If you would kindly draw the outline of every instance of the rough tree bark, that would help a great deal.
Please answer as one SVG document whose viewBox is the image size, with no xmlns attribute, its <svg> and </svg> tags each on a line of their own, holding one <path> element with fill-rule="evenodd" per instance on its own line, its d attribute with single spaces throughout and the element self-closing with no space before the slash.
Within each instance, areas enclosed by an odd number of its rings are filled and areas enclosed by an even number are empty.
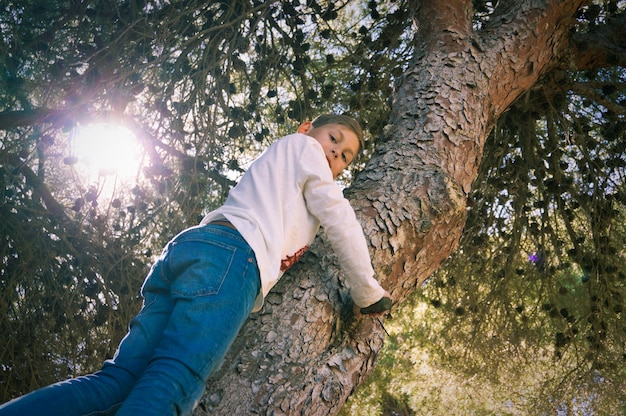
<svg viewBox="0 0 626 416">
<path fill-rule="evenodd" d="M 395 302 L 401 302 L 423 282 L 457 246 L 466 218 L 466 201 L 481 161 L 484 143 L 494 123 L 513 101 L 532 87 L 543 74 L 560 64 L 567 49 L 576 10 L 586 2 L 582 0 L 539 0 L 501 1 L 487 24 L 480 31 L 472 27 L 472 0 L 416 1 L 412 2 L 416 31 L 416 57 L 397 87 L 390 123 L 367 166 L 347 192 L 370 240 L 374 266 L 383 285 L 390 290 Z M 206 393 L 196 414 L 292 414 L 323 415 L 336 414 L 347 398 L 369 373 L 384 342 L 385 333 L 376 319 L 353 317 L 348 291 L 329 246 L 321 235 L 308 254 L 279 284 L 269 296 L 263 310 L 251 318 L 234 344 L 221 370 L 208 384 Z"/>
</svg>

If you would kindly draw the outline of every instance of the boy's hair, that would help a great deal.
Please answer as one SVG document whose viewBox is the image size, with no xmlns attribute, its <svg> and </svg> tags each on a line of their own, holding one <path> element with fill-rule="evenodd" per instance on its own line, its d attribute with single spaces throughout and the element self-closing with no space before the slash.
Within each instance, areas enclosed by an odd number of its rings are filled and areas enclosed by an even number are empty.
<svg viewBox="0 0 626 416">
<path fill-rule="evenodd" d="M 312 122 L 312 126 L 316 128 L 324 125 L 333 124 L 338 124 L 344 126 L 348 128 L 357 136 L 359 143 L 360 147 L 360 151 L 363 151 L 365 147 L 364 133 L 360 124 L 357 120 L 349 116 L 345 115 L 341 115 L 329 113 L 327 114 L 322 114 L 315 118 Z"/>
</svg>

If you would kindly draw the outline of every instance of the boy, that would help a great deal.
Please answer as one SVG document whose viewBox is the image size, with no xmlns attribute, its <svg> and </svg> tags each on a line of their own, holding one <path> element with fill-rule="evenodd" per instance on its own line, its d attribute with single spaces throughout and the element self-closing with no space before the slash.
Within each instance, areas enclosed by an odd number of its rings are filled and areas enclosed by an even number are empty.
<svg viewBox="0 0 626 416">
<path fill-rule="evenodd" d="M 283 273 L 307 251 L 321 224 L 336 253 L 351 290 L 354 303 L 366 312 L 380 313 L 390 307 L 389 294 L 375 280 L 365 238 L 353 210 L 334 180 L 357 155 L 362 144 L 362 130 L 356 121 L 347 116 L 327 114 L 299 126 L 297 133 L 282 138 L 267 149 L 250 167 L 237 186 L 232 189 L 225 204 L 205 217 L 200 225 L 183 231 L 170 242 L 152 268 L 142 288 L 144 303 L 138 315 L 131 320 L 129 332 L 122 341 L 113 359 L 105 362 L 101 370 L 93 374 L 57 383 L 16 399 L 0 407 L 1 415 L 161 415 L 190 414 L 205 388 L 206 380 L 217 367 L 249 314 L 260 309 L 264 298 Z"/>
</svg>

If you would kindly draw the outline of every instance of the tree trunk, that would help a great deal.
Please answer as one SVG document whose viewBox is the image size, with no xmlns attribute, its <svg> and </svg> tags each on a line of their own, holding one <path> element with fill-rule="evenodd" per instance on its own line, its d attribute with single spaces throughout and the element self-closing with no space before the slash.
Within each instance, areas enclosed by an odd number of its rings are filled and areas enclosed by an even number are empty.
<svg viewBox="0 0 626 416">
<path fill-rule="evenodd" d="M 370 240 L 373 263 L 382 284 L 391 292 L 395 302 L 401 302 L 428 278 L 456 248 L 465 223 L 467 196 L 476 177 L 485 141 L 494 123 L 513 101 L 534 85 L 541 75 L 558 64 L 560 57 L 567 49 L 568 35 L 576 12 L 584 0 L 532 0 L 500 2 L 489 23 L 479 31 L 473 31 L 471 0 L 413 1 L 416 27 L 416 57 L 398 86 L 388 127 L 368 165 L 347 192 Z M 231 349 L 221 370 L 208 384 L 206 393 L 196 414 L 293 414 L 322 415 L 336 414 L 347 398 L 368 375 L 384 342 L 385 332 L 377 319 L 354 317 L 348 292 L 329 245 L 321 235 L 309 252 L 271 292 L 262 311 L 252 316 Z"/>
</svg>

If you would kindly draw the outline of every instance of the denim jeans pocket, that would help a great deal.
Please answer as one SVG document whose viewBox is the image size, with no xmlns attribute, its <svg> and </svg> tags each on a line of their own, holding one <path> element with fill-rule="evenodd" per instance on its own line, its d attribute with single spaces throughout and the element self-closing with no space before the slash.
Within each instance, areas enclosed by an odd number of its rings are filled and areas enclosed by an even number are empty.
<svg viewBox="0 0 626 416">
<path fill-rule="evenodd" d="M 212 295 L 218 293 L 231 267 L 235 254 L 236 248 L 218 241 L 206 239 L 186 239 L 173 243 L 169 255 L 169 267 L 171 283 L 171 293 L 173 297 L 192 297 Z"/>
</svg>

